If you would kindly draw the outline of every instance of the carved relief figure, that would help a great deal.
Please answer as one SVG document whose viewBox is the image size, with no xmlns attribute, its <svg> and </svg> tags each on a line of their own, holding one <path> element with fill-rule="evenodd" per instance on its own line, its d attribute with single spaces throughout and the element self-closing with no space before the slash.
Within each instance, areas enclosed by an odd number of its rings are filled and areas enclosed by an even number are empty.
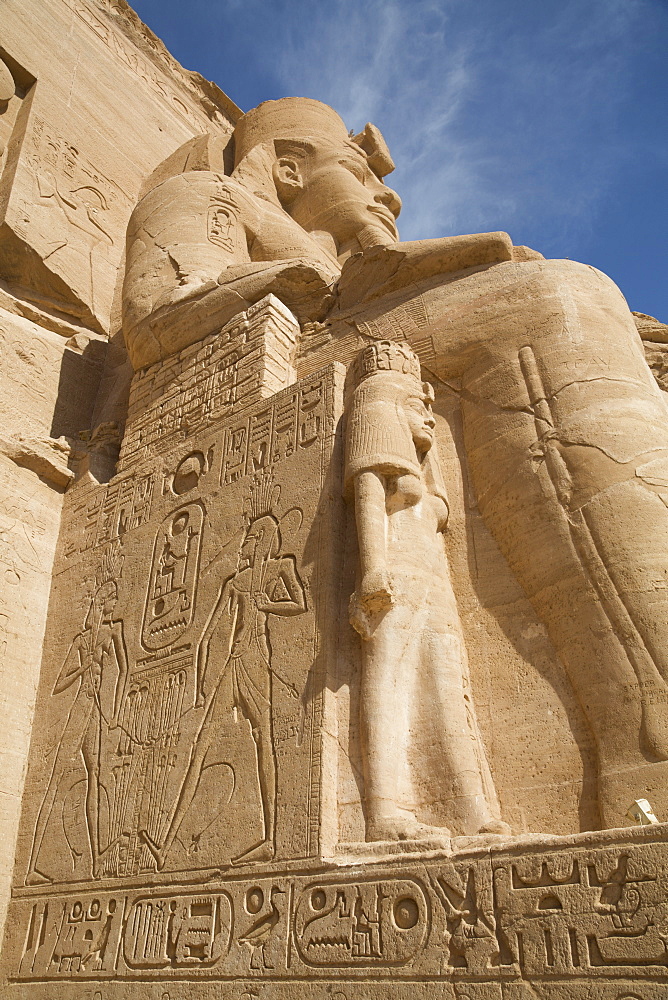
<svg viewBox="0 0 668 1000">
<path fill-rule="evenodd" d="M 83 630 L 73 640 L 52 691 L 55 696 L 78 684 L 77 692 L 68 712 L 65 726 L 60 737 L 47 787 L 38 813 L 26 884 L 39 884 L 49 880 L 37 867 L 46 829 L 62 780 L 81 754 L 86 771 L 85 816 L 90 845 L 93 878 L 102 877 L 101 862 L 110 845 L 102 845 L 100 830 L 100 772 L 103 736 L 118 725 L 118 715 L 127 686 L 128 662 L 122 621 L 112 618 L 118 597 L 117 580 L 120 576 L 121 562 L 118 548 L 109 548 L 97 573 L 97 587 L 91 599 Z M 109 689 L 114 691 L 109 704 L 105 700 Z"/>
<path fill-rule="evenodd" d="M 418 800 L 400 800 L 399 775 L 417 766 L 441 814 L 467 834 L 509 832 L 502 820 L 472 705 L 464 643 L 443 540 L 449 510 L 436 454 L 431 386 L 421 382 L 419 361 L 407 346 L 382 341 L 365 349 L 358 359 L 355 388 L 348 417 L 345 482 L 354 499 L 360 562 L 359 584 L 350 604 L 351 622 L 362 638 L 361 721 L 365 778 L 366 840 L 418 839 L 432 835 L 449 836 L 449 828 L 425 825 L 417 819 Z M 437 769 L 426 775 L 432 742 L 438 741 Z"/>
<path fill-rule="evenodd" d="M 226 715 L 237 709 L 250 723 L 256 748 L 264 833 L 261 841 L 233 859 L 234 863 L 270 860 L 274 855 L 276 776 L 272 720 L 272 693 L 273 677 L 269 628 L 269 615 L 290 616 L 304 613 L 307 609 L 305 592 L 293 555 L 282 553 L 281 526 L 272 509 L 278 498 L 278 487 L 273 486 L 270 476 L 262 475 L 255 480 L 250 499 L 250 520 L 239 549 L 237 569 L 222 585 L 198 649 L 197 707 L 202 708 L 203 716 L 179 798 L 164 838 L 158 843 L 144 830 L 143 837 L 161 869 L 186 814 L 195 796 L 208 751 Z"/>
</svg>

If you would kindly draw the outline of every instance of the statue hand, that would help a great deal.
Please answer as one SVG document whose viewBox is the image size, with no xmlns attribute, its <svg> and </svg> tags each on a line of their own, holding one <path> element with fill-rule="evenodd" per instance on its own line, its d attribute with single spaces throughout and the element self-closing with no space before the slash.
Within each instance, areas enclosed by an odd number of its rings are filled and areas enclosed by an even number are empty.
<svg viewBox="0 0 668 1000">
<path fill-rule="evenodd" d="M 386 611 L 393 605 L 393 593 L 389 576 L 385 568 L 368 571 L 364 575 L 357 593 L 358 599 L 367 613 L 377 613 Z"/>
<path fill-rule="evenodd" d="M 301 321 L 316 320 L 323 317 L 333 301 L 332 287 L 338 278 L 337 274 L 327 272 L 320 267 L 309 262 L 297 260 L 281 267 L 271 283 L 267 282 L 267 291 L 276 294 L 295 314 Z"/>
<path fill-rule="evenodd" d="M 382 617 L 394 604 L 394 598 L 389 576 L 385 569 L 378 569 L 367 572 L 364 576 L 359 588 L 352 596 L 350 602 L 350 621 L 354 628 L 366 639 L 370 638 Z"/>
</svg>

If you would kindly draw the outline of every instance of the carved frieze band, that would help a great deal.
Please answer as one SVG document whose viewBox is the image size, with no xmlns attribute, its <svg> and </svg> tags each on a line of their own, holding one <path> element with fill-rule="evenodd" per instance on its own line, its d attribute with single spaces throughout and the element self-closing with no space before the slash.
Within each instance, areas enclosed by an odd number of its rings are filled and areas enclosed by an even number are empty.
<svg viewBox="0 0 668 1000">
<path fill-rule="evenodd" d="M 332 969 L 391 977 L 400 969 L 402 976 L 476 978 L 501 982 L 522 976 L 573 980 L 584 976 L 625 977 L 664 981 L 668 964 L 668 848 L 663 844 L 622 846 L 493 858 L 432 861 L 412 871 L 377 870 L 362 877 L 333 872 L 239 878 L 222 884 L 211 881 L 198 892 L 191 888 L 102 892 L 16 900 L 17 979 L 66 979 L 174 975 L 255 976 L 269 979 L 305 973 L 314 976 Z"/>
</svg>

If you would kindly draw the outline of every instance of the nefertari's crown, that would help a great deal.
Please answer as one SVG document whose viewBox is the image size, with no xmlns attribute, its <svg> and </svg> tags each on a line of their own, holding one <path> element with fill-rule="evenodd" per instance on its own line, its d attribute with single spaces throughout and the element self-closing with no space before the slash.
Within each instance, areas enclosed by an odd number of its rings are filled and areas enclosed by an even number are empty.
<svg viewBox="0 0 668 1000">
<path fill-rule="evenodd" d="M 354 363 L 352 375 L 355 385 L 366 379 L 380 372 L 395 372 L 412 377 L 421 382 L 421 371 L 419 359 L 407 344 L 390 341 L 378 341 L 367 346 L 358 356 Z"/>
<path fill-rule="evenodd" d="M 121 543 L 119 539 L 111 542 L 103 552 L 102 556 L 95 573 L 95 586 L 96 590 L 100 589 L 104 584 L 114 581 L 119 581 L 121 574 L 124 560 L 124 556 L 121 550 Z"/>
</svg>

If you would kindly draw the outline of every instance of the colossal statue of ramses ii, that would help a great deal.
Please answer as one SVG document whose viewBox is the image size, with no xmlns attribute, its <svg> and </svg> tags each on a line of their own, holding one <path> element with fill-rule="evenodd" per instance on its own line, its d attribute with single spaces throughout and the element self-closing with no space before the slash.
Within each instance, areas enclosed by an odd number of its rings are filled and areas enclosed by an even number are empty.
<svg viewBox="0 0 668 1000">
<path fill-rule="evenodd" d="M 224 151 L 202 138 L 187 144 L 150 178 L 129 226 L 123 324 L 129 353 L 136 370 L 158 362 L 221 328 L 230 318 L 272 291 L 302 323 L 323 322 L 344 356 L 353 331 L 356 346 L 374 339 L 418 346 L 423 366 L 459 391 L 467 459 L 479 509 L 496 542 L 547 631 L 585 713 L 596 746 L 601 826 L 623 826 L 630 801 L 664 786 L 668 775 L 668 409 L 646 364 L 633 320 L 619 289 L 595 268 L 569 261 L 548 261 L 497 233 L 400 243 L 395 224 L 401 202 L 382 180 L 394 167 L 380 132 L 372 124 L 352 138 L 336 112 L 317 101 L 290 98 L 261 105 L 238 121 L 231 144 Z M 370 532 L 414 519 L 415 505 L 405 498 L 419 488 L 434 523 L 415 534 L 427 554 L 441 545 L 444 520 L 436 460 L 420 458 L 419 431 L 412 438 L 417 464 L 412 472 L 368 462 L 350 473 L 361 555 L 375 551 Z M 361 633 L 366 670 L 391 677 L 393 652 L 381 653 L 384 635 L 393 636 L 416 595 L 404 592 L 411 556 L 399 530 L 384 555 L 384 572 L 353 601 L 352 622 Z M 362 711 L 366 745 L 367 839 L 412 836 L 416 817 L 397 811 L 374 768 L 374 711 L 368 691 Z M 478 745 L 475 765 L 465 766 L 445 734 L 454 769 L 464 768 L 476 806 L 467 820 L 470 830 L 502 831 L 483 747 Z M 425 618 L 425 632 L 442 631 L 443 647 L 456 645 L 458 630 L 454 598 L 448 611 L 426 595 L 414 612 Z M 461 652 L 450 659 L 451 689 L 460 691 L 465 671 Z M 421 672 L 428 644 L 416 644 L 414 670 Z M 447 583 L 447 566 L 434 554 L 435 573 Z M 359 403 L 352 401 L 353 418 L 365 419 Z M 381 618 L 371 629 L 367 620 L 370 609 Z M 473 743 L 480 739 L 470 716 Z M 400 393 L 392 378 L 389 395 Z"/>
</svg>

